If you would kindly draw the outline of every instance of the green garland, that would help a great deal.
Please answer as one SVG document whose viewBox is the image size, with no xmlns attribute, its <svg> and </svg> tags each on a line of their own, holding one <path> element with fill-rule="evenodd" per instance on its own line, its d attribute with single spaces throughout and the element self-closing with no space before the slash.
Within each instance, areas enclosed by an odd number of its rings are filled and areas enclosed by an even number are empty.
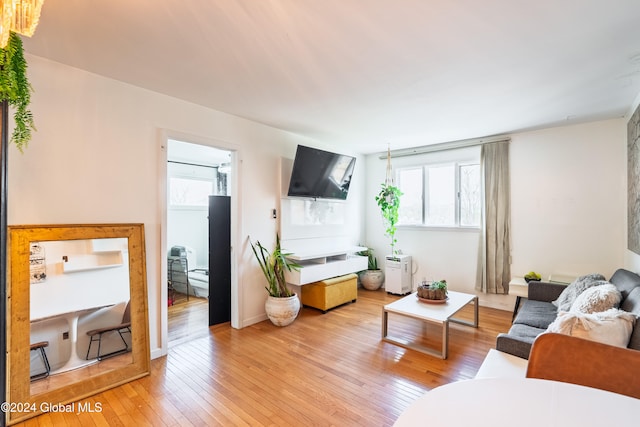
<svg viewBox="0 0 640 427">
<path fill-rule="evenodd" d="M 394 236 L 396 231 L 396 225 L 398 221 L 398 212 L 400 201 L 400 197 L 403 194 L 398 187 L 386 184 L 382 184 L 382 189 L 375 199 L 381 211 L 386 227 L 385 233 L 391 238 L 391 256 L 395 255 L 395 245 L 397 241 Z"/>
<path fill-rule="evenodd" d="M 27 64 L 23 54 L 22 39 L 12 31 L 7 45 L 4 49 L 0 49 L 0 101 L 7 101 L 9 105 L 15 108 L 14 116 L 15 126 L 11 138 L 11 142 L 14 143 L 21 153 L 31 139 L 31 133 L 35 128 L 32 113 L 28 108 L 32 89 L 27 77 Z"/>
</svg>

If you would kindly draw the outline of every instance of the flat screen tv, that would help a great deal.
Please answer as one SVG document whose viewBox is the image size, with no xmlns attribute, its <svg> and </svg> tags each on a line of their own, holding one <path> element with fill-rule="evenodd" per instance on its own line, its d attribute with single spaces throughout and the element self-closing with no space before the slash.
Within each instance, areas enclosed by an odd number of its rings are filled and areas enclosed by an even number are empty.
<svg viewBox="0 0 640 427">
<path fill-rule="evenodd" d="M 299 197 L 345 200 L 347 197 L 356 159 L 350 156 L 338 154 L 309 147 L 298 145 L 292 171 L 288 192 L 288 196 Z"/>
</svg>

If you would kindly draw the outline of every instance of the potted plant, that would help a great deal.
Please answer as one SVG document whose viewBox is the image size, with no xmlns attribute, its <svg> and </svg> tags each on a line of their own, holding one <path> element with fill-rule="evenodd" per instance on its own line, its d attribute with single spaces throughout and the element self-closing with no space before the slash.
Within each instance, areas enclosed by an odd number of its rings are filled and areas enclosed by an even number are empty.
<svg viewBox="0 0 640 427">
<path fill-rule="evenodd" d="M 398 213 L 400 202 L 400 197 L 403 194 L 399 188 L 389 183 L 384 183 L 379 193 L 375 198 L 376 201 L 381 211 L 384 223 L 386 227 L 385 234 L 391 238 L 391 253 L 392 257 L 396 255 L 395 246 L 397 240 L 395 239 L 396 225 L 398 221 Z"/>
<path fill-rule="evenodd" d="M 360 271 L 358 274 L 360 282 L 365 289 L 374 291 L 379 289 L 384 282 L 384 273 L 378 266 L 376 257 L 374 256 L 372 247 L 358 253 L 359 255 L 368 257 L 368 265 L 367 270 Z"/>
<path fill-rule="evenodd" d="M 445 301 L 447 298 L 447 283 L 445 279 L 429 283 L 425 281 L 418 288 L 418 297 L 428 300 Z"/>
<path fill-rule="evenodd" d="M 299 313 L 300 307 L 300 302 L 297 295 L 289 290 L 286 284 L 285 277 L 285 270 L 290 271 L 297 270 L 301 267 L 298 264 L 287 259 L 288 253 L 283 253 L 281 249 L 279 236 L 276 234 L 276 245 L 273 251 L 269 252 L 258 240 L 254 243 L 250 241 L 252 249 L 263 273 L 269 285 L 264 287 L 269 294 L 265 303 L 265 310 L 268 317 L 275 326 L 286 326 L 293 322 Z"/>
<path fill-rule="evenodd" d="M 27 77 L 27 64 L 23 54 L 22 40 L 16 33 L 11 32 L 7 46 L 4 48 L 0 48 L 0 101 L 6 101 L 9 106 L 15 108 L 14 115 L 15 126 L 11 138 L 11 142 L 22 152 L 31 138 L 31 133 L 35 128 L 32 114 L 28 107 L 30 103 L 30 97 L 32 89 Z"/>
</svg>

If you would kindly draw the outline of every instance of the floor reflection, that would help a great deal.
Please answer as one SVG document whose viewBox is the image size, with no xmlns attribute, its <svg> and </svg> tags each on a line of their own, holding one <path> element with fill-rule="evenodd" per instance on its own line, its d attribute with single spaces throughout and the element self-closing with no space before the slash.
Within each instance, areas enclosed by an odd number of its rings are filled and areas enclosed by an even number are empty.
<svg viewBox="0 0 640 427">
<path fill-rule="evenodd" d="M 207 298 L 203 298 L 191 296 L 187 302 L 186 295 L 179 294 L 179 296 L 174 304 L 168 307 L 168 348 L 172 347 L 194 339 L 208 335 L 209 331 L 208 323 L 209 317 L 209 307 Z"/>
<path fill-rule="evenodd" d="M 42 379 L 34 381 L 30 383 L 30 394 L 35 395 L 57 389 L 67 385 L 72 384 L 103 373 L 132 364 L 133 362 L 133 356 L 131 352 L 118 355 L 78 369 L 58 374 L 54 374 Z"/>
</svg>

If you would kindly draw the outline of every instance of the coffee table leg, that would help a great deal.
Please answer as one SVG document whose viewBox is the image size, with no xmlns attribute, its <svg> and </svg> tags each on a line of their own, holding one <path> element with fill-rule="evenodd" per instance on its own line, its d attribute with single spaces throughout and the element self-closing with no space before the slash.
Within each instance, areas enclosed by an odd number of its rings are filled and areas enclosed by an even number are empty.
<svg viewBox="0 0 640 427">
<path fill-rule="evenodd" d="M 382 331 L 382 338 L 385 339 L 383 338 L 387 337 L 388 327 L 388 313 L 383 307 Z"/>
<path fill-rule="evenodd" d="M 445 321 L 442 326 L 442 349 L 441 358 L 443 359 L 447 359 L 448 355 L 448 348 L 449 326 L 449 321 Z"/>
<path fill-rule="evenodd" d="M 477 296 L 474 299 L 474 325 L 473 325 L 476 329 L 479 325 L 479 300 Z"/>
<path fill-rule="evenodd" d="M 473 322 L 465 321 L 467 320 L 462 320 L 452 317 L 449 318 L 448 321 L 453 322 L 464 325 L 471 326 L 475 327 L 476 329 L 479 325 L 479 300 L 477 296 L 475 296 L 473 300 L 472 299 L 474 306 L 474 318 Z"/>
</svg>

